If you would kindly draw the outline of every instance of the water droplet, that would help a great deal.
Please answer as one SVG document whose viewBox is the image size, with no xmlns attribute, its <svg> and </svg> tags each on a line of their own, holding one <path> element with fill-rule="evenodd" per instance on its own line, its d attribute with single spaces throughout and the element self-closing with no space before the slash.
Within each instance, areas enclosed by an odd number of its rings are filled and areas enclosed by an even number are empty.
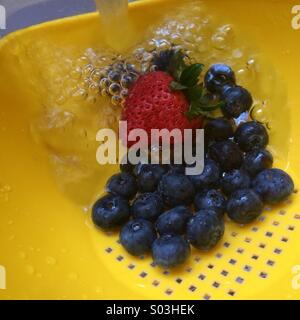
<svg viewBox="0 0 300 320">
<path fill-rule="evenodd" d="M 34 275 L 35 271 L 35 268 L 31 265 L 26 265 L 25 269 L 27 273 L 27 274 L 32 275 Z"/>
<path fill-rule="evenodd" d="M 77 273 L 72 272 L 72 273 L 69 274 L 68 277 L 70 280 L 78 280 L 78 278 L 79 278 Z"/>
<path fill-rule="evenodd" d="M 56 264 L 56 259 L 53 257 L 49 256 L 47 257 L 46 258 L 46 262 L 48 265 L 52 265 L 52 266 Z"/>
<path fill-rule="evenodd" d="M 19 254 L 18 254 L 21 259 L 26 259 L 27 258 L 27 254 L 25 252 L 21 251 L 20 250 Z"/>
</svg>

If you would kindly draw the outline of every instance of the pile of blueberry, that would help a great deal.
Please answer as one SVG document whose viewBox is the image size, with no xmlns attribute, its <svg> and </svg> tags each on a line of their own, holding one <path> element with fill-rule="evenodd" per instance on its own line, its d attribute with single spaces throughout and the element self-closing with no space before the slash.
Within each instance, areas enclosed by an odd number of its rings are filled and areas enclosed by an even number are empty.
<svg viewBox="0 0 300 320">
<path fill-rule="evenodd" d="M 234 119 L 250 109 L 252 102 L 251 94 L 245 89 L 236 85 L 233 71 L 227 65 L 213 65 L 205 76 L 205 86 L 211 93 L 219 95 L 224 102 L 222 109 L 223 117 L 207 120 L 205 127 L 205 137 L 206 153 L 204 170 L 201 174 L 193 176 L 185 175 L 185 165 L 165 165 L 139 164 L 135 166 L 128 164 L 120 166 L 121 172 L 111 177 L 106 186 L 107 194 L 95 203 L 92 210 L 92 218 L 95 225 L 105 230 L 112 230 L 121 227 L 120 242 L 129 253 L 135 256 L 140 256 L 152 252 L 154 263 L 164 268 L 170 268 L 184 263 L 190 255 L 190 245 L 200 250 L 207 251 L 215 247 L 224 234 L 224 219 L 225 213 L 232 221 L 243 225 L 255 221 L 262 213 L 264 204 L 274 205 L 283 202 L 294 190 L 294 183 L 290 176 L 282 170 L 273 168 L 273 156 L 266 148 L 269 141 L 268 132 L 264 125 L 254 120 L 242 123 L 236 127 Z"/>
</svg>

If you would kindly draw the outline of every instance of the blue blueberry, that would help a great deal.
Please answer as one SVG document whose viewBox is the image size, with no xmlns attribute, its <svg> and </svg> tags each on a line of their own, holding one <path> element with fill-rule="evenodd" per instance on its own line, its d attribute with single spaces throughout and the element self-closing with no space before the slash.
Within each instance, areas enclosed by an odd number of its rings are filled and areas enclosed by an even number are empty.
<svg viewBox="0 0 300 320">
<path fill-rule="evenodd" d="M 185 169 L 186 169 L 185 165 L 181 164 L 171 164 L 168 166 L 169 172 L 184 174 L 185 173 Z"/>
<path fill-rule="evenodd" d="M 208 142 L 209 141 L 219 141 L 226 140 L 233 136 L 234 131 L 232 125 L 230 121 L 224 118 L 217 118 L 211 120 L 207 122 L 204 128 L 205 136 Z"/>
<path fill-rule="evenodd" d="M 190 175 L 189 177 L 197 191 L 200 191 L 204 189 L 211 188 L 218 186 L 220 178 L 221 173 L 219 165 L 214 161 L 210 159 L 205 159 L 205 161 L 204 168 L 202 173 L 198 175 Z"/>
<path fill-rule="evenodd" d="M 187 226 L 187 237 L 191 244 L 193 246 L 198 249 L 202 250 L 207 251 L 211 249 L 216 246 L 223 236 L 225 228 L 224 220 L 217 215 L 215 211 L 209 210 L 202 210 L 197 212 L 195 216 L 190 220 Z"/>
<path fill-rule="evenodd" d="M 120 171 L 122 172 L 133 173 L 134 165 L 132 165 L 129 161 L 127 154 L 126 157 L 125 155 L 121 161 L 120 166 Z M 125 162 L 125 159 L 127 163 L 123 163 Z"/>
<path fill-rule="evenodd" d="M 134 201 L 131 208 L 131 210 L 134 218 L 139 219 L 143 219 L 151 221 L 156 221 L 159 216 L 160 216 L 164 209 L 163 202 L 161 196 L 157 193 L 146 193 L 139 195 Z"/>
<path fill-rule="evenodd" d="M 239 126 L 236 131 L 234 137 L 235 141 L 243 151 L 248 152 L 255 150 L 264 149 L 267 145 L 269 141 L 269 138 L 268 133 L 264 125 L 256 121 L 250 121 L 252 122 L 247 122 L 240 125 Z"/>
<path fill-rule="evenodd" d="M 110 230 L 120 226 L 124 224 L 129 219 L 130 215 L 130 208 L 129 204 L 127 200 L 120 196 L 110 195 L 106 195 L 97 201 L 94 205 L 92 209 L 92 219 L 95 225 L 105 230 Z"/>
<path fill-rule="evenodd" d="M 253 189 L 257 192 L 264 201 L 269 204 L 277 204 L 283 201 L 287 198 L 293 193 L 294 189 L 294 183 L 291 177 L 287 173 L 280 169 L 265 169 L 258 174 L 253 181 L 252 184 Z"/>
<path fill-rule="evenodd" d="M 233 170 L 228 172 L 223 175 L 221 182 L 221 188 L 223 192 L 227 195 L 231 194 L 235 191 L 241 189 L 246 189 L 250 187 L 251 185 L 251 180 L 249 175 L 245 170 L 241 169 L 235 169 Z"/>
<path fill-rule="evenodd" d="M 160 235 L 167 234 L 184 234 L 186 230 L 186 227 L 187 223 L 192 216 L 192 212 L 190 208 L 185 206 L 178 206 L 160 215 L 156 223 L 156 227 Z"/>
<path fill-rule="evenodd" d="M 164 50 L 158 53 L 154 54 L 153 61 L 152 59 L 152 64 L 156 66 L 158 70 L 163 71 L 169 71 L 171 61 L 174 56 L 176 52 L 175 50 L 171 50 L 167 49 L 169 50 Z"/>
<path fill-rule="evenodd" d="M 135 256 L 140 256 L 146 254 L 151 251 L 152 245 L 157 237 L 155 229 L 151 222 L 143 219 L 135 219 L 137 220 L 132 220 L 127 223 L 122 229 L 120 233 L 120 241 L 123 247 L 131 254 Z"/>
<path fill-rule="evenodd" d="M 235 191 L 229 198 L 227 205 L 227 213 L 230 218 L 235 222 L 241 224 L 247 224 L 252 222 L 258 218 L 261 214 L 263 210 L 263 203 L 260 198 L 258 194 L 251 189 L 243 189 Z"/>
<path fill-rule="evenodd" d="M 156 191 L 159 183 L 162 177 L 166 172 L 166 168 L 164 166 L 156 164 L 146 164 L 139 166 L 139 167 L 136 172 L 137 174 L 137 179 L 138 187 L 139 191 L 143 193 L 146 192 L 152 192 Z"/>
<path fill-rule="evenodd" d="M 225 212 L 226 208 L 226 200 L 222 193 L 220 191 L 213 189 L 209 190 L 205 190 L 195 195 L 194 204 L 197 211 L 202 210 L 213 210 L 221 216 Z"/>
<path fill-rule="evenodd" d="M 273 164 L 273 157 L 271 153 L 268 150 L 264 149 L 259 149 L 261 150 L 255 150 L 248 153 L 245 156 L 243 167 L 251 176 L 255 176 L 256 175 L 263 170 L 271 168 Z"/>
<path fill-rule="evenodd" d="M 163 198 L 164 204 L 168 207 L 173 207 L 181 205 L 188 205 L 192 203 L 195 194 L 195 190 L 193 185 L 187 176 L 174 172 L 170 172 L 164 175 L 159 185 L 159 191 Z"/>
<path fill-rule="evenodd" d="M 225 117 L 230 118 L 237 118 L 243 113 L 249 110 L 253 104 L 253 100 L 251 95 L 248 90 L 244 88 L 239 86 L 234 86 L 236 87 L 228 88 L 227 90 L 223 91 L 222 97 L 224 101 L 224 105 L 222 107 L 222 111 Z"/>
<path fill-rule="evenodd" d="M 204 80 L 205 88 L 212 93 L 216 93 L 220 94 L 222 91 L 224 86 L 231 85 L 229 86 L 234 86 L 236 82 L 235 75 L 233 71 L 228 65 L 222 64 L 215 64 L 210 67 L 205 76 Z"/>
<path fill-rule="evenodd" d="M 152 254 L 154 263 L 166 269 L 171 268 L 178 266 L 182 264 L 189 258 L 190 254 L 190 247 L 188 242 L 182 237 L 178 235 L 164 235 L 154 241 L 152 248 Z"/>
<path fill-rule="evenodd" d="M 106 185 L 106 190 L 107 192 L 115 195 L 119 195 L 125 198 L 130 199 L 131 199 L 136 195 L 137 191 L 137 185 L 135 177 L 130 173 L 126 172 L 122 172 L 114 175 L 109 179 Z"/>
<path fill-rule="evenodd" d="M 238 145 L 231 141 L 232 140 L 228 140 L 226 141 L 216 142 L 212 145 L 209 148 L 209 154 L 210 158 L 217 162 L 220 166 L 223 171 L 228 171 L 239 168 L 241 167 L 243 160 L 243 154 Z"/>
</svg>

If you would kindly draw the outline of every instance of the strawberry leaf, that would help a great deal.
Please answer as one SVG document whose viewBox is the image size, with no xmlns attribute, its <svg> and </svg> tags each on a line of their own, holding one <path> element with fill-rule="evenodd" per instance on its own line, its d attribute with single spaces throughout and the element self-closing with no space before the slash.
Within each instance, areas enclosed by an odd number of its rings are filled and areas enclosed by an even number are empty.
<svg viewBox="0 0 300 320">
<path fill-rule="evenodd" d="M 184 59 L 186 56 L 181 50 L 177 50 L 172 57 L 171 60 L 168 72 L 174 77 L 176 81 L 180 82 L 180 80 L 182 73 L 187 67 L 186 63 L 185 63 Z"/>
<path fill-rule="evenodd" d="M 186 90 L 186 94 L 190 102 L 193 101 L 200 100 L 202 98 L 203 94 L 203 84 L 199 85 L 197 85 L 193 87 L 189 88 Z"/>
<path fill-rule="evenodd" d="M 188 87 L 193 87 L 197 85 L 199 81 L 199 77 L 204 67 L 204 65 L 202 64 L 192 64 L 184 69 L 180 77 L 180 83 Z"/>
<path fill-rule="evenodd" d="M 179 91 L 188 89 L 187 87 L 178 82 L 174 81 L 172 81 L 170 85 L 170 86 L 172 90 Z"/>
</svg>

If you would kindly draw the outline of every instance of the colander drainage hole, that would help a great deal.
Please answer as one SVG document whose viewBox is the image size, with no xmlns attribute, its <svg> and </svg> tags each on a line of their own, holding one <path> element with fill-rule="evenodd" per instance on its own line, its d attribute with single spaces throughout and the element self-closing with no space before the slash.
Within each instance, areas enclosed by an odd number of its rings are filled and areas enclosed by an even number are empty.
<svg viewBox="0 0 300 320">
<path fill-rule="evenodd" d="M 173 291 L 172 289 L 168 289 L 164 292 L 168 295 L 170 295 L 174 292 Z"/>
<path fill-rule="evenodd" d="M 275 248 L 274 251 L 275 254 L 281 254 L 282 252 L 282 250 L 278 248 Z"/>
<path fill-rule="evenodd" d="M 152 285 L 156 287 L 159 286 L 160 282 L 158 280 L 154 280 L 152 283 Z"/>
<path fill-rule="evenodd" d="M 252 269 L 252 267 L 248 265 L 246 265 L 245 264 L 244 269 L 246 272 L 250 272 Z"/>
<path fill-rule="evenodd" d="M 268 237 L 272 237 L 273 235 L 273 233 L 268 231 L 268 232 L 265 233 L 265 236 Z"/>
<path fill-rule="evenodd" d="M 267 263 L 267 265 L 272 266 L 274 266 L 275 262 L 276 261 L 270 260 L 268 260 Z"/>
<path fill-rule="evenodd" d="M 124 257 L 120 255 L 116 258 L 118 260 L 116 261 L 122 262 L 124 259 Z"/>
<path fill-rule="evenodd" d="M 203 281 L 204 279 L 205 281 L 206 276 L 204 274 L 200 274 L 198 277 L 199 279 Z"/>
<path fill-rule="evenodd" d="M 143 271 L 143 272 L 140 273 L 140 277 L 143 278 L 147 277 L 148 274 L 147 273 Z"/>
<path fill-rule="evenodd" d="M 109 247 L 104 250 L 108 253 L 110 253 L 114 250 L 113 249 Z"/>
<path fill-rule="evenodd" d="M 230 259 L 229 262 L 230 264 L 235 265 L 237 261 L 234 259 Z"/>
<path fill-rule="evenodd" d="M 227 277 L 229 273 L 228 271 L 224 270 L 221 271 L 221 275 L 223 275 L 225 277 Z"/>
<path fill-rule="evenodd" d="M 194 292 L 197 290 L 197 289 L 198 288 L 193 285 L 192 284 L 189 288 L 189 291 Z"/>
<path fill-rule="evenodd" d="M 268 274 L 265 272 L 261 272 L 259 275 L 260 277 L 264 279 L 267 278 Z"/>
<path fill-rule="evenodd" d="M 244 281 L 245 280 L 241 277 L 237 277 L 236 280 L 237 283 L 242 284 Z"/>
<path fill-rule="evenodd" d="M 235 295 L 235 291 L 231 290 L 229 290 L 228 293 L 228 295 L 233 296 Z"/>
<path fill-rule="evenodd" d="M 237 251 L 237 253 L 242 254 L 244 253 L 244 249 L 242 248 L 238 248 Z"/>
</svg>

